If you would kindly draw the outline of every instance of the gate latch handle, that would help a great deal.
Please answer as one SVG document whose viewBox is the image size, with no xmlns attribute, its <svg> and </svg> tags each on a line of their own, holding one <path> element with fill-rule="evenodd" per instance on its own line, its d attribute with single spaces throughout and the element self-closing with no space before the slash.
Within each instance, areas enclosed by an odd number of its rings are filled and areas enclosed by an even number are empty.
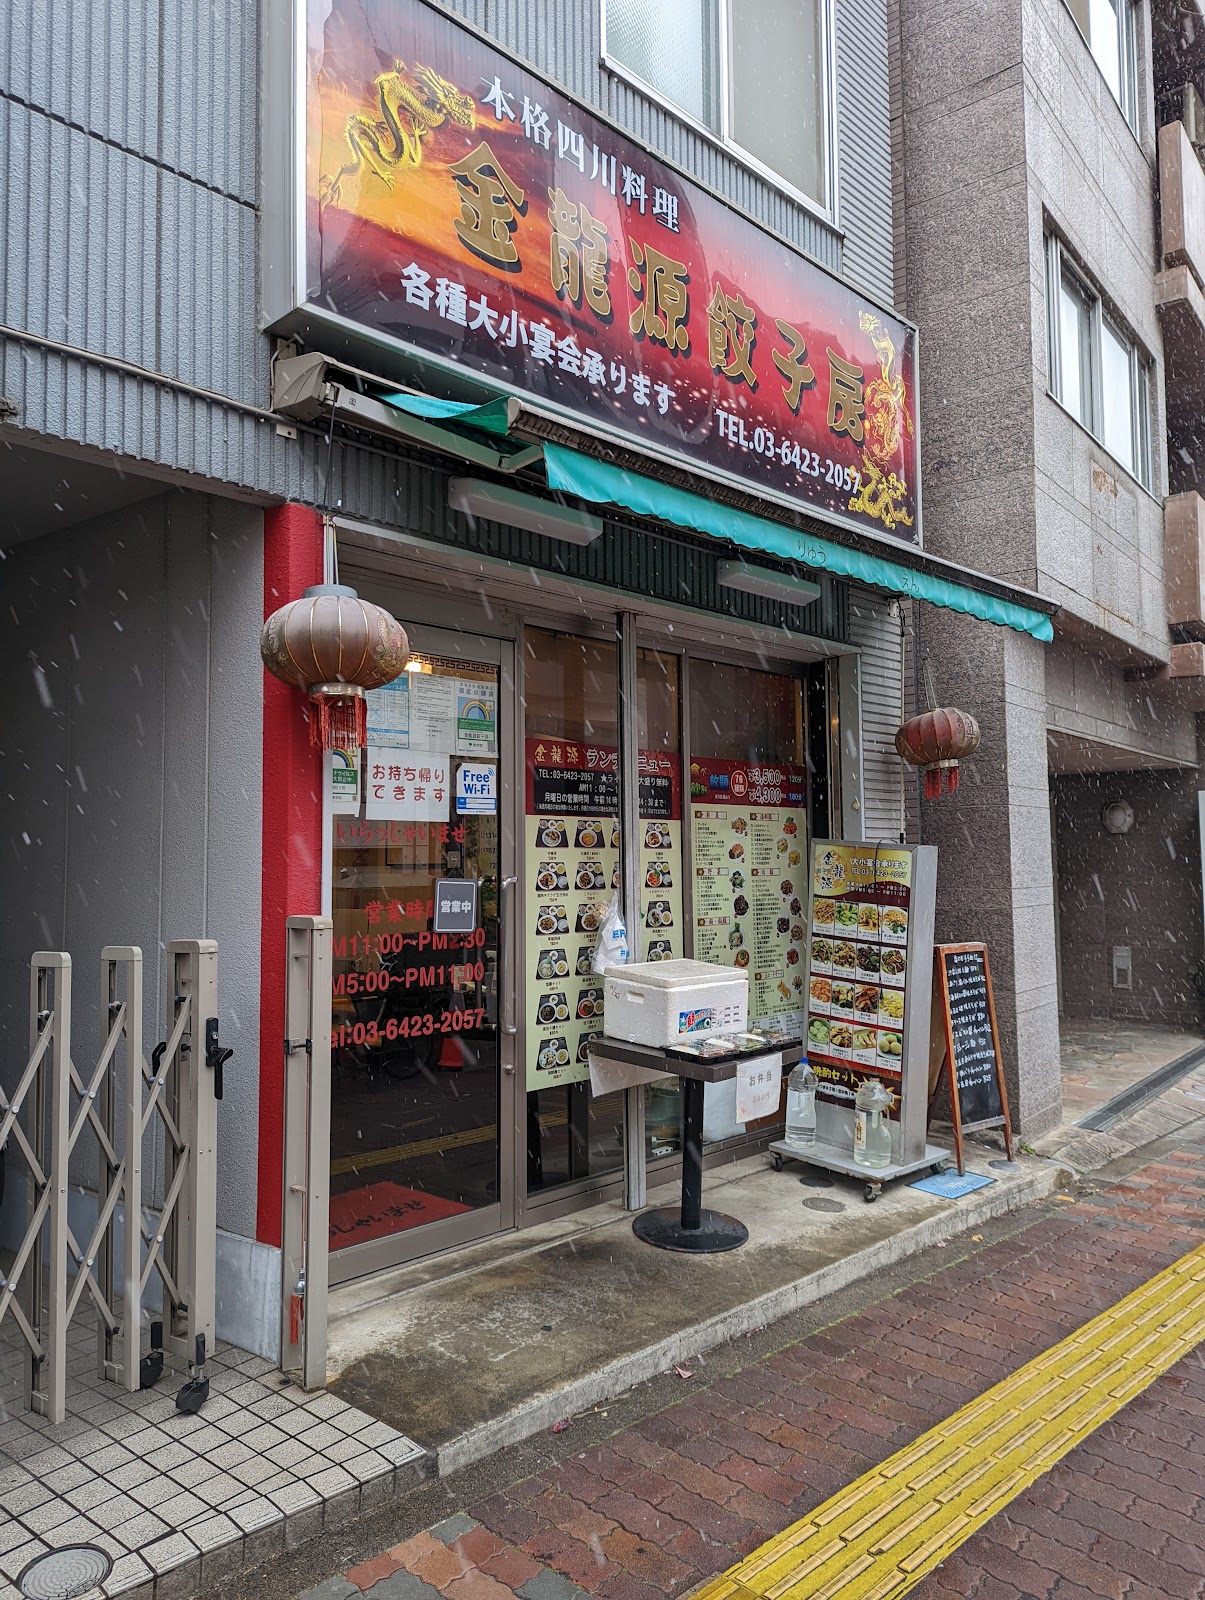
<svg viewBox="0 0 1205 1600">
<path fill-rule="evenodd" d="M 225 1063 L 233 1056 L 233 1049 L 221 1047 L 219 1041 L 219 1020 L 216 1016 L 206 1019 L 205 1028 L 205 1055 L 206 1065 L 213 1070 L 215 1075 L 214 1086 L 215 1099 L 219 1100 L 223 1099 L 224 1083 L 223 1071 Z"/>
</svg>

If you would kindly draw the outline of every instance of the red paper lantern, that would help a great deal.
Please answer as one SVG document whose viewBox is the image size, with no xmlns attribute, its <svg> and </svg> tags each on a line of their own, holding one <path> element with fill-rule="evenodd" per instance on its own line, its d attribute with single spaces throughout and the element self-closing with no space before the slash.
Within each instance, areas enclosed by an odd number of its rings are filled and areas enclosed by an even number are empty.
<svg viewBox="0 0 1205 1600">
<path fill-rule="evenodd" d="M 316 709 L 310 720 L 310 739 L 315 747 L 329 750 L 363 748 L 368 740 L 364 692 L 395 680 L 404 669 L 410 652 L 407 637 L 401 625 L 383 608 L 359 598 L 354 588 L 338 585 L 319 585 L 307 589 L 302 598 L 283 605 L 266 620 L 261 634 L 260 649 L 265 667 L 280 680 L 304 691 Z"/>
<path fill-rule="evenodd" d="M 981 730 L 975 717 L 955 708 L 930 709 L 908 720 L 895 734 L 896 751 L 905 762 L 924 769 L 926 798 L 935 799 L 946 793 L 953 793 L 959 786 L 959 761 L 973 753 L 981 743 Z"/>
</svg>

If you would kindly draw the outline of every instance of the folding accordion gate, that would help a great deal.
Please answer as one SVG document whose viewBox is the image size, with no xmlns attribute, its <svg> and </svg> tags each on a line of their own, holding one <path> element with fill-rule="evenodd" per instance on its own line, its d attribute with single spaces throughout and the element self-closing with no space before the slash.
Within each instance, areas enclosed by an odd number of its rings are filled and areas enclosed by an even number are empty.
<svg viewBox="0 0 1205 1600">
<path fill-rule="evenodd" d="M 10 1098 L 0 1088 L 0 1141 L 10 1196 L 23 1185 L 24 1210 L 11 1267 L 0 1275 L 0 1322 L 14 1325 L 24 1360 L 26 1404 L 55 1423 L 63 1420 L 66 1407 L 66 1333 L 86 1294 L 97 1310 L 97 1373 L 132 1391 L 139 1388 L 143 1307 L 159 1300 L 165 1329 L 164 1348 L 191 1359 L 200 1333 L 213 1348 L 215 1308 L 216 1198 L 216 1102 L 221 1096 L 225 1052 L 218 1043 L 217 946 L 213 940 L 175 941 L 167 947 L 165 1036 L 146 1059 L 143 1046 L 143 952 L 136 946 L 107 946 L 100 956 L 100 1050 L 83 1068 L 73 1055 L 72 960 L 66 952 L 36 952 L 31 959 L 29 1055 Z M 82 1188 L 95 1191 L 96 1209 L 84 1228 L 80 1206 L 73 1223 L 68 1197 Z M 162 1164 L 161 1193 L 155 1198 L 146 1175 L 158 1158 Z"/>
</svg>

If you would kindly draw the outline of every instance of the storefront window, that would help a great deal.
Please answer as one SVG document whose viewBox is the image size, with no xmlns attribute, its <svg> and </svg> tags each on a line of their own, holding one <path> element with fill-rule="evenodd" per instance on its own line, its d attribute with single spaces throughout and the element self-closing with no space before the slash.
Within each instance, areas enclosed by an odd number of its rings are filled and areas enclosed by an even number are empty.
<svg viewBox="0 0 1205 1600">
<path fill-rule="evenodd" d="M 802 683 L 798 678 L 740 666 L 692 660 L 690 664 L 690 808 L 692 843 L 694 947 L 696 959 L 737 967 L 748 974 L 750 1019 L 753 1024 L 780 1023 L 802 1028 L 805 1012 L 807 865 L 807 792 Z M 710 1086 L 704 1136 L 711 1142 L 739 1133 L 730 1086 Z"/>
<path fill-rule="evenodd" d="M 589 1081 L 587 1041 L 602 1028 L 602 982 L 590 966 L 600 926 L 619 878 L 618 661 L 614 642 L 529 629 L 525 632 L 523 666 L 525 713 L 525 842 L 521 955 L 524 971 L 527 1106 L 528 1192 L 534 1196 L 579 1179 L 620 1171 L 623 1157 L 623 1094 L 592 1097 Z"/>
<path fill-rule="evenodd" d="M 645 959 L 669 959 L 687 954 L 684 902 L 681 802 L 675 798 L 670 819 L 642 819 L 642 948 Z M 675 771 L 675 797 L 680 776 L 680 662 L 678 656 L 643 648 L 637 658 L 638 739 L 644 767 L 670 761 Z M 646 1150 L 653 1159 L 677 1154 L 681 1147 L 681 1096 L 679 1079 L 671 1078 L 646 1086 Z"/>
</svg>

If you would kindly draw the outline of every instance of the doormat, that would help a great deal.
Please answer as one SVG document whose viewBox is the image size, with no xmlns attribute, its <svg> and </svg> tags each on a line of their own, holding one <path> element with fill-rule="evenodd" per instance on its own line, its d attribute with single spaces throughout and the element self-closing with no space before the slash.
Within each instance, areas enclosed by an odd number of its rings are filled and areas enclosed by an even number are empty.
<svg viewBox="0 0 1205 1600">
<path fill-rule="evenodd" d="M 470 1206 L 430 1194 L 386 1180 L 366 1187 L 330 1195 L 329 1241 L 331 1249 L 338 1249 L 379 1238 L 471 1210 Z"/>
<path fill-rule="evenodd" d="M 955 1171 L 927 1177 L 908 1186 L 945 1198 L 956 1199 L 997 1181 L 992 1177 L 970 1173 L 961 1176 Z"/>
</svg>

